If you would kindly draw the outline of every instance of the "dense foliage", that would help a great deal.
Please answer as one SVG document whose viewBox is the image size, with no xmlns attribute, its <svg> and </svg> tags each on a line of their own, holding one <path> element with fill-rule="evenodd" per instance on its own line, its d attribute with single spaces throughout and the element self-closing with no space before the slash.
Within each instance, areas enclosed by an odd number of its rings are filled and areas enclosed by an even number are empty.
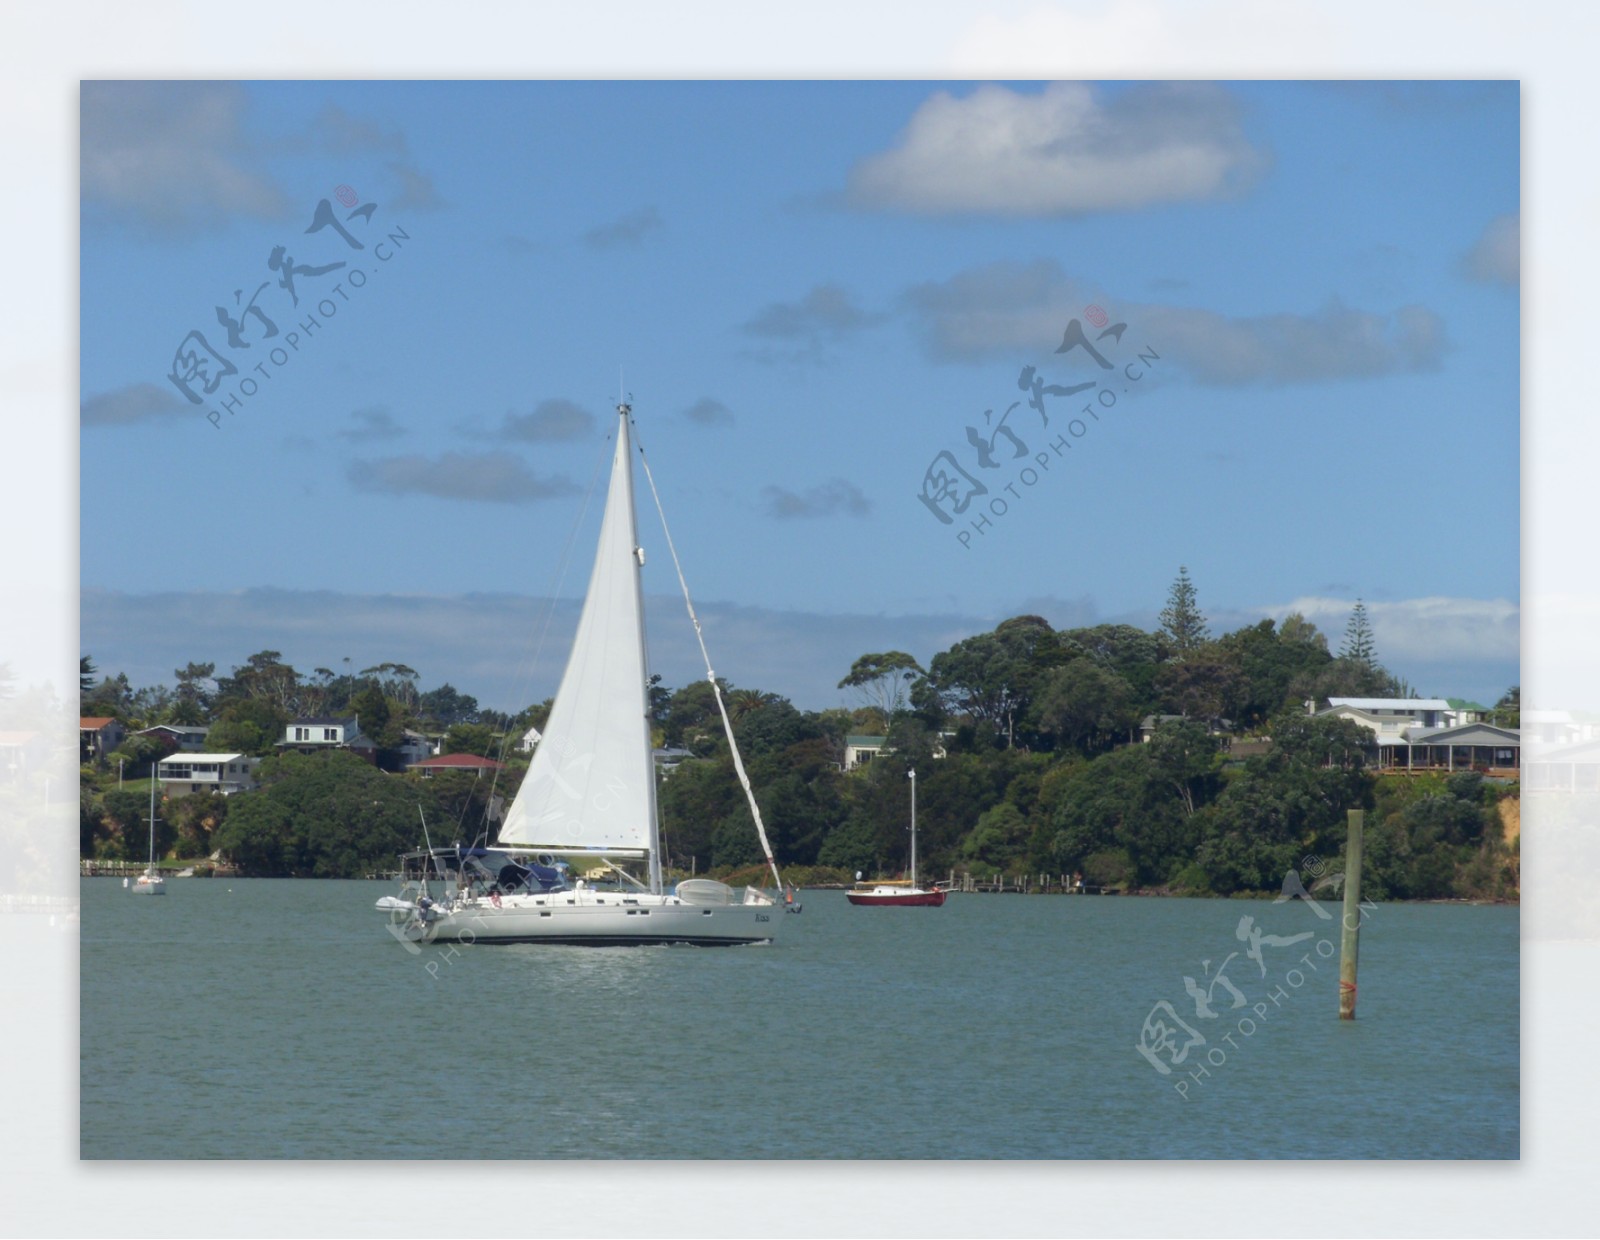
<svg viewBox="0 0 1600 1240">
<path fill-rule="evenodd" d="M 901 872 L 907 864 L 911 769 L 917 770 L 919 858 L 924 874 L 1081 874 L 1088 883 L 1216 894 L 1272 890 L 1309 855 L 1336 866 L 1349 808 L 1368 810 L 1368 890 L 1381 898 L 1514 897 L 1518 857 L 1501 828 L 1497 804 L 1506 791 L 1469 772 L 1450 778 L 1376 778 L 1366 767 L 1370 734 L 1352 722 L 1308 714 L 1304 703 L 1330 697 L 1405 694 L 1378 660 L 1364 606 L 1357 604 L 1339 654 L 1304 616 L 1268 619 L 1213 638 L 1186 570 L 1174 583 L 1156 632 L 1120 624 L 1056 630 L 1040 616 L 1021 615 L 936 653 L 926 665 L 898 650 L 861 655 L 838 683 L 859 695 L 859 708 L 804 712 L 777 694 L 720 685 L 780 865 L 876 874 Z M 514 744 L 548 717 L 548 701 L 511 716 L 486 710 L 448 684 L 422 691 L 415 670 L 400 664 L 302 674 L 264 650 L 222 677 L 210 663 L 178 669 L 176 688 L 138 689 L 83 662 L 83 713 L 118 715 L 131 729 L 165 721 L 208 727 L 207 747 L 264 756 L 260 789 L 223 799 L 201 795 L 162 803 L 157 850 L 193 858 L 218 850 L 253 874 L 350 875 L 392 868 L 394 855 L 421 842 L 420 809 L 440 842 L 492 834 L 491 798 L 511 798 L 527 766 Z M 682 869 L 732 871 L 762 860 L 749 810 L 738 785 L 711 684 L 701 681 L 672 690 L 653 679 L 649 696 L 658 744 L 689 753 L 662 782 L 660 803 L 667 862 Z M 102 768 L 85 767 L 80 829 L 84 855 L 142 858 L 147 844 L 147 784 L 115 789 L 116 759 L 130 777 L 145 775 L 160 748 L 134 737 Z M 346 753 L 277 755 L 277 743 L 291 717 L 353 714 L 380 747 L 376 767 Z M 493 782 L 456 772 L 426 780 L 393 772 L 395 749 L 408 729 L 443 738 L 445 750 L 505 758 L 508 767 Z M 847 735 L 887 735 L 887 749 L 855 770 L 842 769 Z M 1501 718 L 1516 718 L 1515 688 L 1496 707 Z"/>
</svg>

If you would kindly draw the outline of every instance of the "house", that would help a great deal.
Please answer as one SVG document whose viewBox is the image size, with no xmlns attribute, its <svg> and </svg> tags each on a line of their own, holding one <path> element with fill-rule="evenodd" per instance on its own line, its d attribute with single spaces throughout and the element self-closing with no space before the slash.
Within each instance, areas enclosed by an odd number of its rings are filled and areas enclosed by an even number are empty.
<svg viewBox="0 0 1600 1240">
<path fill-rule="evenodd" d="M 849 771 L 872 760 L 881 754 L 892 751 L 886 747 L 886 737 L 866 735 L 847 735 L 845 749 L 844 770 Z"/>
<path fill-rule="evenodd" d="M 306 717 L 292 720 L 285 728 L 285 737 L 276 744 L 278 748 L 310 753 L 333 749 L 344 749 L 352 751 L 369 762 L 376 762 L 377 744 L 360 733 L 359 719 L 335 717 Z"/>
<path fill-rule="evenodd" d="M 1469 723 L 1451 727 L 1412 727 L 1397 741 L 1379 740 L 1379 767 L 1412 772 L 1452 772 L 1460 770 L 1479 770 L 1500 778 L 1516 778 L 1520 768 L 1521 740 L 1517 730 L 1481 723 Z"/>
<path fill-rule="evenodd" d="M 139 731 L 134 735 L 149 737 L 161 741 L 166 747 L 168 753 L 179 752 L 191 753 L 203 751 L 209 728 L 202 726 L 160 724 Z"/>
<path fill-rule="evenodd" d="M 81 761 L 104 761 L 108 754 L 120 746 L 126 736 L 126 730 L 123 724 L 113 717 L 80 717 L 80 747 Z"/>
<path fill-rule="evenodd" d="M 440 749 L 440 738 L 428 736 L 405 728 L 399 753 L 405 766 L 422 761 L 438 753 Z"/>
<path fill-rule="evenodd" d="M 542 734 L 538 728 L 530 726 L 518 742 L 516 747 L 520 752 L 531 753 L 542 738 Z"/>
<path fill-rule="evenodd" d="M 1522 710 L 1519 715 L 1521 730 L 1531 741 L 1551 745 L 1574 744 L 1596 739 L 1594 726 L 1575 721 L 1570 712 L 1563 710 Z"/>
<path fill-rule="evenodd" d="M 491 759 L 463 753 L 455 753 L 430 757 L 408 764 L 407 771 L 416 772 L 426 779 L 439 772 L 455 770 L 464 771 L 480 776 L 502 770 L 504 765 Z"/>
<path fill-rule="evenodd" d="M 1523 789 L 1531 793 L 1551 793 L 1592 794 L 1600 792 L 1600 740 L 1588 740 L 1572 743 L 1550 744 L 1532 741 L 1522 777 Z"/>
<path fill-rule="evenodd" d="M 1451 697 L 1446 699 L 1450 708 L 1445 726 L 1453 726 L 1484 721 L 1490 713 L 1490 708 L 1463 698 Z"/>
<path fill-rule="evenodd" d="M 1380 745 L 1398 742 L 1409 727 L 1443 728 L 1452 722 L 1450 703 L 1444 699 L 1340 698 L 1330 698 L 1328 707 L 1315 713 L 1320 717 L 1347 718 L 1372 730 Z"/>
<path fill-rule="evenodd" d="M 170 755 L 157 762 L 157 776 L 163 795 L 178 796 L 207 792 L 229 795 L 256 787 L 255 772 L 260 760 L 239 754 L 188 753 Z"/>
<path fill-rule="evenodd" d="M 662 778 L 669 775 L 685 760 L 693 757 L 692 751 L 686 748 L 675 747 L 653 749 L 652 754 L 654 763 Z"/>
</svg>

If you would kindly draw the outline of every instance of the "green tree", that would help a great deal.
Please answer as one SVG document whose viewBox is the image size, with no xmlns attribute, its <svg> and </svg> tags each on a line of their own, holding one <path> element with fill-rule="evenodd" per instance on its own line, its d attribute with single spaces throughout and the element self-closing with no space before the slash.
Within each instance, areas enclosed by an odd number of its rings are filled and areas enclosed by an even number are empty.
<svg viewBox="0 0 1600 1240">
<path fill-rule="evenodd" d="M 1186 658 L 1209 639 L 1209 631 L 1205 617 L 1198 605 L 1197 592 L 1187 573 L 1186 566 L 1180 566 L 1180 572 L 1170 588 L 1167 604 L 1160 614 L 1161 629 L 1171 645 L 1178 659 Z"/>
<path fill-rule="evenodd" d="M 928 679 L 944 710 L 965 715 L 1005 738 L 1007 747 L 1014 745 L 1017 725 L 1026 715 L 1043 674 L 1070 658 L 1047 622 L 1036 616 L 1021 616 L 1005 621 L 992 632 L 968 638 L 936 656 L 930 664 Z"/>
<path fill-rule="evenodd" d="M 1358 598 L 1349 618 L 1340 651 L 1340 657 L 1371 670 L 1378 666 L 1371 623 L 1363 600 Z"/>
<path fill-rule="evenodd" d="M 289 753 L 263 762 L 258 773 L 263 785 L 260 790 L 235 796 L 213 842 L 249 874 L 312 877 L 356 877 L 393 867 L 398 854 L 423 843 L 419 806 L 429 823 L 446 824 L 428 781 L 388 776 L 345 750 L 309 754 Z"/>
<path fill-rule="evenodd" d="M 444 752 L 448 754 L 461 753 L 481 757 L 494 758 L 498 743 L 492 729 L 482 724 L 457 723 L 446 731 L 443 744 Z"/>
<path fill-rule="evenodd" d="M 1132 686 L 1119 674 L 1086 657 L 1081 657 L 1049 671 L 1033 708 L 1033 722 L 1041 731 L 1052 733 L 1065 743 L 1085 753 L 1103 750 L 1126 736 L 1138 721 Z"/>
<path fill-rule="evenodd" d="M 1231 714 L 1245 692 L 1245 684 L 1238 652 L 1220 643 L 1206 642 L 1193 648 L 1184 656 L 1163 665 L 1156 677 L 1156 687 L 1173 713 L 1209 722 L 1219 721 Z"/>
<path fill-rule="evenodd" d="M 911 684 L 919 677 L 926 675 L 919 663 L 909 654 L 899 651 L 864 654 L 855 661 L 846 677 L 836 687 L 856 689 L 863 701 L 880 709 L 887 723 L 906 705 Z"/>
<path fill-rule="evenodd" d="M 1513 685 L 1498 700 L 1488 715 L 1488 721 L 1497 726 L 1512 728 L 1520 728 L 1520 685 Z"/>
<path fill-rule="evenodd" d="M 209 720 L 213 705 L 213 680 L 216 664 L 190 662 L 183 668 L 174 670 L 177 686 L 167 722 L 187 726 L 201 726 Z"/>
</svg>

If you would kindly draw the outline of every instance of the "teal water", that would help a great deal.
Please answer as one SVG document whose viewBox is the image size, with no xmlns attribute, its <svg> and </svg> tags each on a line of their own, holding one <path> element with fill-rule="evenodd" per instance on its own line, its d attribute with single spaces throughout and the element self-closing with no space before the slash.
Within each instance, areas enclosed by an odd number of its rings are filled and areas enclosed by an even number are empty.
<svg viewBox="0 0 1600 1240">
<path fill-rule="evenodd" d="M 414 957 L 386 933 L 372 903 L 390 888 L 371 882 L 173 879 L 166 898 L 133 898 L 113 879 L 81 881 L 81 1156 L 91 1159 L 492 1158 L 1176 1158 L 1516 1158 L 1519 1153 L 1518 909 L 1509 907 L 1373 905 L 1362 929 L 1359 1020 L 1337 1021 L 1338 906 L 1325 922 L 1303 903 L 956 895 L 941 909 L 853 909 L 838 892 L 804 892 L 804 914 L 785 918 L 779 943 L 765 948 L 438 947 Z M 1165 1077 L 1135 1048 L 1146 1019 L 1160 1002 L 1205 1040 Z M 1213 986 L 1210 1021 L 1197 1016 L 1183 976 L 1205 986 L 1232 951 L 1224 972 L 1246 1001 Z M 1270 937 L 1313 937 L 1248 958 L 1235 930 L 1244 915 Z"/>
</svg>

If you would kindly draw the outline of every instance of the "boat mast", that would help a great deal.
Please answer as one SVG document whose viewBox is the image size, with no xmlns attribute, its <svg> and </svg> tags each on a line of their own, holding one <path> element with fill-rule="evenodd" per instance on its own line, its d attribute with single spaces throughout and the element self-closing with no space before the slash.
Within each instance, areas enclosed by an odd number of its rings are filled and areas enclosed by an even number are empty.
<svg viewBox="0 0 1600 1240">
<path fill-rule="evenodd" d="M 645 672 L 645 683 L 641 688 L 644 706 L 641 717 L 646 770 L 647 809 L 649 840 L 649 890 L 658 895 L 662 890 L 661 847 L 649 700 L 648 651 L 642 623 L 638 631 L 640 666 Z M 642 579 L 643 554 L 638 539 L 632 480 L 629 429 L 631 407 L 625 396 L 620 395 L 616 408 L 619 418 L 618 432 L 624 449 L 619 458 L 628 472 L 625 491 L 629 534 L 633 544 L 635 561 L 633 575 L 637 615 L 643 616 Z"/>
<path fill-rule="evenodd" d="M 916 799 L 915 784 L 916 774 L 914 769 L 907 773 L 911 783 L 911 816 L 910 877 L 912 888 L 916 887 Z"/>
</svg>

